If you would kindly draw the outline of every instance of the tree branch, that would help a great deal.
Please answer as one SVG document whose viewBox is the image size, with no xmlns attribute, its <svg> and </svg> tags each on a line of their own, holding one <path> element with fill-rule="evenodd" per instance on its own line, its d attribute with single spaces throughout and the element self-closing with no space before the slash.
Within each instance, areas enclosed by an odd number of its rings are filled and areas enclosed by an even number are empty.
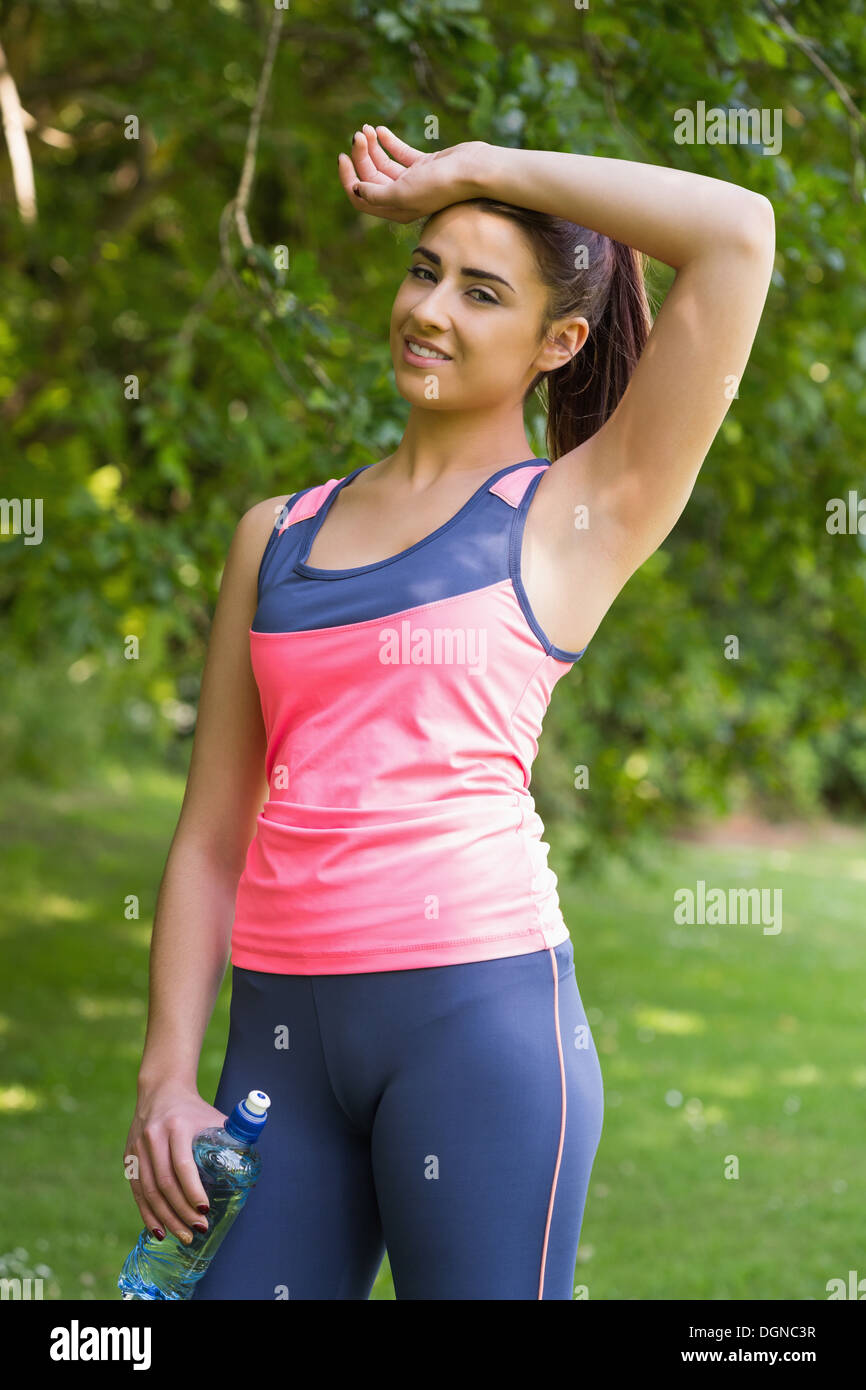
<svg viewBox="0 0 866 1390">
<path fill-rule="evenodd" d="M 12 171 L 17 206 L 22 222 L 33 224 L 37 217 L 35 186 L 31 154 L 26 134 L 24 117 L 16 85 L 8 66 L 4 49 L 0 43 L 0 108 Z"/>
<path fill-rule="evenodd" d="M 849 136 L 853 165 L 850 188 L 852 200 L 860 204 L 864 179 L 864 159 L 860 148 L 858 127 L 864 123 L 864 117 L 857 107 L 846 87 L 816 50 L 809 40 L 800 35 L 772 0 L 763 0 L 763 7 L 778 26 L 806 56 L 813 65 L 822 75 L 836 93 L 849 117 Z"/>
</svg>

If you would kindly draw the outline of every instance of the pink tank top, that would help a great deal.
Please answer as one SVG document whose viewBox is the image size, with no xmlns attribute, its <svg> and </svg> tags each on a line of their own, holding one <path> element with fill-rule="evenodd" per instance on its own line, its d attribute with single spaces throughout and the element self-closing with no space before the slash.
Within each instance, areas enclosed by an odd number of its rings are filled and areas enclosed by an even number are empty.
<svg viewBox="0 0 866 1390">
<path fill-rule="evenodd" d="M 448 965 L 538 951 L 568 940 L 541 822 L 528 787 L 542 723 L 555 683 L 583 653 L 562 650 L 548 640 L 531 610 L 520 574 L 521 541 L 528 507 L 548 460 L 534 459 L 497 470 L 449 521 L 411 547 L 375 564 L 331 571 L 312 567 L 305 560 L 335 498 L 366 466 L 293 495 L 285 505 L 264 550 L 258 577 L 258 605 L 250 632 L 251 658 L 267 734 L 266 770 L 269 788 L 238 886 L 231 950 L 232 965 L 257 971 L 306 975 L 355 973 Z"/>
</svg>

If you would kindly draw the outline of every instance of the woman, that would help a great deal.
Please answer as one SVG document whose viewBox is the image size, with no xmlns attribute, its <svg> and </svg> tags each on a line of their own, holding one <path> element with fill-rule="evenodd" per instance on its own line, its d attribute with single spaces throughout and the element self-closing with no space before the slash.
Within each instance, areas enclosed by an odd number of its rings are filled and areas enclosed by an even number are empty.
<svg viewBox="0 0 866 1390">
<path fill-rule="evenodd" d="M 672 530 L 737 388 L 759 321 L 774 261 L 773 211 L 767 199 L 726 181 L 619 160 L 467 143 L 428 155 L 369 125 L 337 163 L 344 190 L 356 209 L 402 223 L 426 217 L 392 310 L 390 340 L 398 390 L 410 406 L 403 439 L 390 457 L 250 508 L 231 542 L 213 625 L 187 790 L 160 891 L 152 951 L 150 1016 L 127 1151 L 141 1161 L 133 1193 L 146 1225 L 189 1239 L 208 1203 L 189 1150 L 194 1132 L 221 1119 L 252 1087 L 272 1097 L 261 1179 L 195 1293 L 198 1299 L 367 1299 L 387 1247 L 398 1299 L 570 1299 L 588 1180 L 602 1129 L 602 1079 L 528 779 L 552 686 L 580 658 L 622 585 Z M 231 1033 L 214 1108 L 196 1092 L 201 1043 L 232 948 Z M 547 395 L 549 460 L 530 455 L 523 404 L 542 382 Z M 654 324 L 649 317 L 640 252 L 671 265 L 678 273 Z"/>
</svg>

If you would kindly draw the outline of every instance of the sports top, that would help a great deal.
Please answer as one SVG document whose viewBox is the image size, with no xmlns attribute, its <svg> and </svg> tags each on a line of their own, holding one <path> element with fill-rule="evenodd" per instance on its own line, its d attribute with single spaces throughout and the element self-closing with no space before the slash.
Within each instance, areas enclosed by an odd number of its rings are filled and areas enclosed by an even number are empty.
<svg viewBox="0 0 866 1390">
<path fill-rule="evenodd" d="M 292 495 L 283 508 L 263 552 L 249 649 L 267 734 L 266 771 L 269 788 L 238 884 L 231 950 L 232 965 L 256 971 L 302 975 L 359 973 L 454 964 L 522 954 L 558 945 L 569 938 L 529 783 L 542 722 L 555 683 L 585 651 L 571 652 L 551 644 L 533 614 L 519 573 L 526 513 L 549 459 L 533 459 L 501 468 L 488 478 L 450 520 L 410 547 L 379 562 L 345 569 L 320 569 L 305 561 L 338 493 L 370 464 Z"/>
</svg>

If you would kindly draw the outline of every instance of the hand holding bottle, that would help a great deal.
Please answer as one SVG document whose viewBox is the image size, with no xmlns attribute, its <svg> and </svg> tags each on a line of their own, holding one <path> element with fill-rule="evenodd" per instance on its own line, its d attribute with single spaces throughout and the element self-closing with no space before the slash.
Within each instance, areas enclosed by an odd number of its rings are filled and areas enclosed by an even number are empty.
<svg viewBox="0 0 866 1390">
<path fill-rule="evenodd" d="M 192 1142 L 195 1135 L 207 1128 L 223 1125 L 228 1116 L 205 1101 L 195 1088 L 173 1081 L 167 1081 L 155 1087 L 144 1088 L 140 1085 L 137 1106 L 124 1149 L 124 1167 L 144 1225 L 161 1240 L 170 1232 L 187 1245 L 193 1240 L 193 1229 L 206 1230 L 209 1202 L 193 1155 Z"/>
<path fill-rule="evenodd" d="M 261 1170 L 261 1157 L 254 1146 L 266 1123 L 271 1100 L 262 1090 L 252 1090 L 235 1105 L 224 1124 L 206 1125 L 195 1134 L 191 1144 L 191 1159 L 203 1194 L 210 1207 L 208 1220 L 188 1244 L 172 1237 L 160 1244 L 148 1228 L 143 1229 L 124 1263 L 117 1283 L 123 1298 L 143 1300 L 190 1300 L 256 1183 Z M 180 1182 L 183 1191 L 193 1191 L 193 1185 L 184 1170 L 181 1136 L 185 1134 L 188 1121 L 199 1107 L 182 1091 L 164 1110 L 165 1098 L 154 1110 L 157 1120 L 143 1116 L 142 1147 L 153 1145 L 154 1155 L 167 1143 L 170 1163 L 179 1170 L 170 1182 Z M 155 1205 L 155 1189 L 144 1189 L 149 1206 Z M 162 1162 L 154 1157 L 154 1173 L 161 1172 Z M 202 1103 L 203 1108 L 219 1117 L 222 1113 Z M 174 1189 L 169 1185 L 160 1200 L 166 1200 Z"/>
</svg>

